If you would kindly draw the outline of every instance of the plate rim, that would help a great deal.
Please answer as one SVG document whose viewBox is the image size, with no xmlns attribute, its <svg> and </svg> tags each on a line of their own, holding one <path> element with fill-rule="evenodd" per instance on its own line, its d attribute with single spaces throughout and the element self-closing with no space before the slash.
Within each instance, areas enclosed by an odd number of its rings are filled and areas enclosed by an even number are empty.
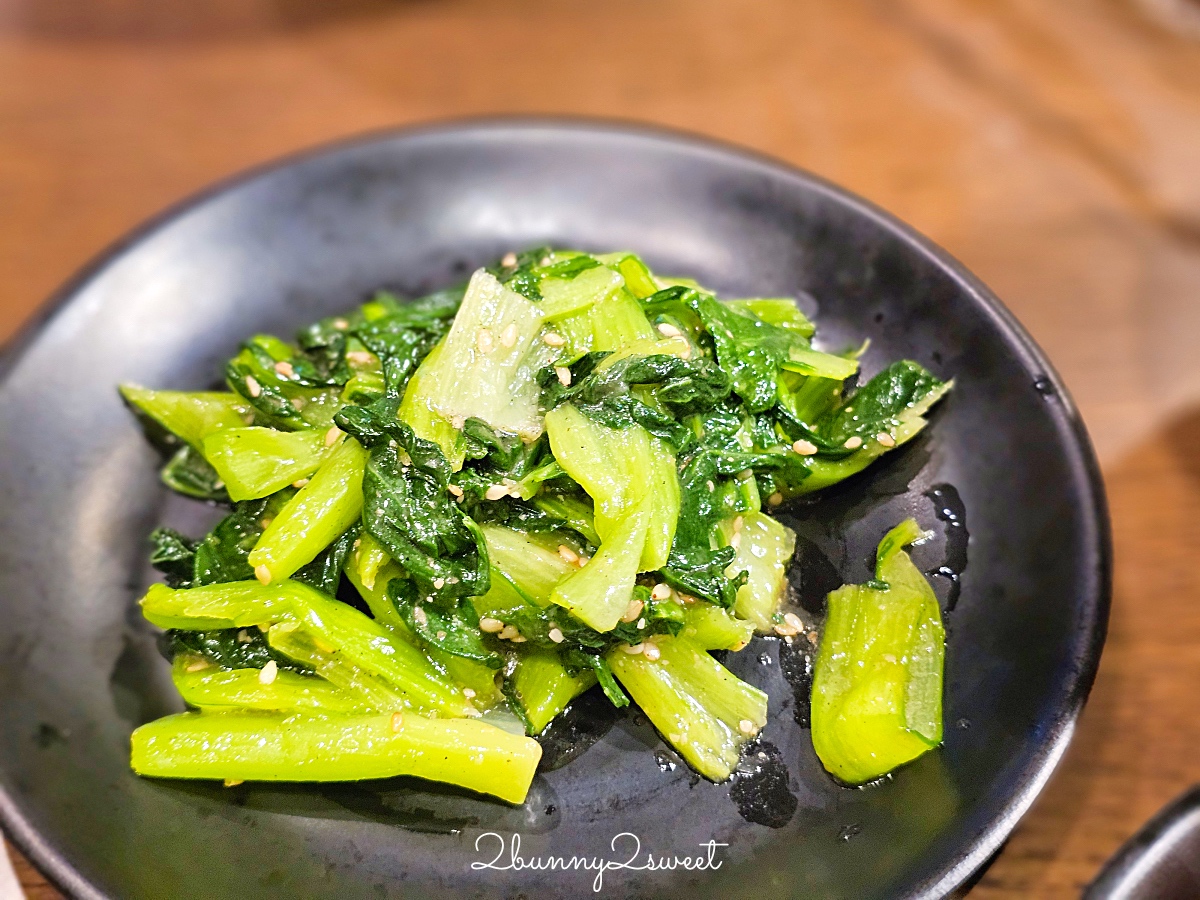
<svg viewBox="0 0 1200 900">
<path fill-rule="evenodd" d="M 1112 600 L 1112 534 L 1103 475 L 1085 424 L 1059 373 L 1024 327 L 991 289 L 952 255 L 921 232 L 869 200 L 817 174 L 763 152 L 697 132 L 630 119 L 563 115 L 484 116 L 436 118 L 399 126 L 385 126 L 321 142 L 242 168 L 174 201 L 95 253 L 43 302 L 0 347 L 0 391 L 33 343 L 89 283 L 146 239 L 214 199 L 267 176 L 310 161 L 371 145 L 414 140 L 495 135 L 511 132 L 526 136 L 542 132 L 548 135 L 594 134 L 634 140 L 758 168 L 774 177 L 798 181 L 849 208 L 923 254 L 954 279 L 1022 355 L 1022 363 L 1048 382 L 1067 428 L 1062 447 L 1067 452 L 1068 468 L 1084 490 L 1085 519 L 1095 529 L 1095 545 L 1088 550 L 1097 588 L 1090 607 L 1094 612 L 1087 636 L 1079 641 L 1063 704 L 1037 751 L 1025 784 L 1005 801 L 953 864 L 922 884 L 915 885 L 908 897 L 944 897 L 967 882 L 991 862 L 1050 780 L 1069 747 L 1080 714 L 1094 684 L 1107 634 Z M 0 784 L 0 830 L 55 888 L 68 897 L 106 900 L 110 897 L 82 874 L 61 851 L 42 836 L 7 789 Z"/>
</svg>

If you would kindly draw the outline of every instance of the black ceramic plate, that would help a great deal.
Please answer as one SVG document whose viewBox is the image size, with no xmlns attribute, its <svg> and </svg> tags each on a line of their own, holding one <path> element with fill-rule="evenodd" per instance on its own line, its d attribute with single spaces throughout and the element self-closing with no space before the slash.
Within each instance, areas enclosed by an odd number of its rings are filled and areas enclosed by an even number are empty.
<svg viewBox="0 0 1200 900">
<path fill-rule="evenodd" d="M 0 383 L 0 811 L 13 839 L 68 893 L 83 897 L 148 898 L 590 896 L 596 871 L 508 870 L 515 834 L 523 861 L 551 855 L 620 862 L 633 855 L 631 834 L 642 844 L 633 866 L 676 856 L 713 856 L 714 870 L 607 869 L 600 888 L 609 897 L 933 897 L 959 886 L 999 847 L 1061 756 L 1098 664 L 1108 609 L 1109 554 L 1102 489 L 1084 430 L 1063 388 L 1035 346 L 986 288 L 926 240 L 865 202 L 806 174 L 710 143 L 648 131 L 586 124 L 498 122 L 385 134 L 305 155 L 231 183 L 169 214 L 117 248 L 66 290 L 50 316 L 11 347 Z M 958 384 L 923 437 L 815 503 L 785 507 L 781 515 L 801 535 L 793 587 L 811 609 L 833 585 L 866 579 L 875 544 L 887 528 L 911 514 L 938 534 L 914 556 L 934 576 L 947 610 L 946 746 L 868 790 L 840 789 L 820 770 L 806 730 L 805 654 L 772 639 L 729 657 L 734 671 L 770 692 L 770 722 L 739 780 L 717 786 L 697 779 L 635 714 L 578 716 L 584 752 L 567 765 L 540 773 L 522 808 L 406 779 L 345 786 L 240 786 L 141 780 L 128 771 L 128 736 L 135 725 L 181 706 L 134 602 L 148 581 L 146 535 L 163 518 L 185 528 L 204 525 L 213 512 L 169 496 L 156 480 L 153 455 L 114 391 L 121 380 L 178 389 L 210 385 L 242 337 L 257 331 L 289 333 L 310 320 L 352 306 L 381 284 L 414 294 L 455 281 L 506 251 L 543 243 L 641 252 L 657 270 L 692 276 L 727 295 L 796 295 L 813 304 L 827 347 L 872 340 L 864 370 L 907 356 Z"/>
</svg>

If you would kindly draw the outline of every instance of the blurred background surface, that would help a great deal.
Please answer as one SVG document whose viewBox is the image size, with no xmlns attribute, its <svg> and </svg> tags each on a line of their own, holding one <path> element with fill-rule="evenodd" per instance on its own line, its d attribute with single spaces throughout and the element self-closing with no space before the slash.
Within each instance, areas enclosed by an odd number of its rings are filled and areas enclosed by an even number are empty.
<svg viewBox="0 0 1200 900">
<path fill-rule="evenodd" d="M 966 263 L 1004 299 L 1058 366 L 1088 422 L 1109 488 L 1117 559 L 1112 623 L 1100 676 L 1070 753 L 1045 795 L 971 894 L 983 898 L 1072 897 L 1122 841 L 1172 796 L 1199 779 L 1200 587 L 1193 575 L 1200 505 L 1200 1 L 1185 0 L 507 0 L 0 0 L 0 340 L 12 335 L 75 269 L 140 221 L 218 178 L 299 148 L 369 129 L 457 116 L 506 113 L 565 113 L 626 118 L 687 129 L 761 150 L 847 186 L 910 222 Z M 31 899 L 59 896 L 19 858 L 18 875 Z"/>
</svg>

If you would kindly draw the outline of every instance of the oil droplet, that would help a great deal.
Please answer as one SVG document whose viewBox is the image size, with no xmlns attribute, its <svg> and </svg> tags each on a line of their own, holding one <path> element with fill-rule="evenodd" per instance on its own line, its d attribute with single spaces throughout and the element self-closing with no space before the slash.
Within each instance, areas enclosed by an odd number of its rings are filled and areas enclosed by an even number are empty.
<svg viewBox="0 0 1200 900">
<path fill-rule="evenodd" d="M 1033 386 L 1038 393 L 1044 396 L 1055 396 L 1056 390 L 1049 378 L 1043 376 L 1036 379 Z"/>
<path fill-rule="evenodd" d="M 950 583 L 947 597 L 947 609 L 952 610 L 958 601 L 960 590 L 960 577 L 968 563 L 969 533 L 967 527 L 965 506 L 957 490 L 949 484 L 936 484 L 924 494 L 933 502 L 935 517 L 945 523 L 945 552 L 943 564 L 927 574 L 944 578 Z"/>
<path fill-rule="evenodd" d="M 768 741 L 756 740 L 746 745 L 734 774 L 729 794 L 742 817 L 748 821 L 772 828 L 782 828 L 790 822 L 798 806 L 798 800 L 789 787 L 790 776 L 779 749 Z"/>
<path fill-rule="evenodd" d="M 844 842 L 848 842 L 852 838 L 860 833 L 862 829 L 860 824 L 848 824 L 840 828 L 838 834 L 838 839 Z"/>
</svg>

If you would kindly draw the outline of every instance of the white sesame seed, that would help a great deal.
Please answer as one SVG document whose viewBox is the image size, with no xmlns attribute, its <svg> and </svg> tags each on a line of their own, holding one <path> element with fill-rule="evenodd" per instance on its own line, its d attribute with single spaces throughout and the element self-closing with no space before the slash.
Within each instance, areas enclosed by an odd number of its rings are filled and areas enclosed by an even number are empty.
<svg viewBox="0 0 1200 900">
<path fill-rule="evenodd" d="M 579 555 L 567 545 L 559 545 L 557 552 L 564 561 L 571 564 L 577 564 L 579 559 Z"/>
<path fill-rule="evenodd" d="M 240 643 L 248 643 L 252 640 L 249 635 L 245 629 L 240 629 L 237 634 L 237 641 Z"/>
<path fill-rule="evenodd" d="M 346 353 L 346 357 L 349 362 L 358 365 L 367 365 L 373 362 L 374 358 L 374 354 L 368 351 L 362 350 L 354 350 Z"/>
<path fill-rule="evenodd" d="M 625 611 L 621 617 L 621 621 L 627 623 L 635 621 L 642 613 L 644 606 L 644 602 L 639 599 L 635 598 L 630 600 Z"/>
<path fill-rule="evenodd" d="M 486 328 L 480 328 L 477 333 L 476 338 L 476 345 L 480 352 L 486 354 L 490 353 L 494 347 L 494 342 L 492 334 L 490 330 Z"/>
<path fill-rule="evenodd" d="M 731 537 L 729 541 L 729 545 L 735 549 L 740 549 L 741 540 L 741 536 L 740 532 L 735 532 Z"/>
<path fill-rule="evenodd" d="M 814 646 L 817 646 L 819 639 L 819 637 L 816 631 L 811 631 L 807 633 L 807 638 L 810 644 Z"/>
<path fill-rule="evenodd" d="M 302 488 L 308 484 L 310 479 L 306 477 L 297 480 L 292 483 L 292 487 L 298 488 Z"/>
<path fill-rule="evenodd" d="M 668 736 L 669 740 L 672 744 L 677 745 L 682 742 L 683 738 L 680 734 L 676 733 L 670 733 Z"/>
<path fill-rule="evenodd" d="M 413 618 L 420 626 L 425 627 L 428 623 L 428 615 L 422 607 L 416 606 L 413 610 Z"/>
<path fill-rule="evenodd" d="M 403 713 L 400 711 L 395 711 L 391 717 L 390 724 L 391 730 L 395 733 L 399 733 L 403 727 Z"/>
<path fill-rule="evenodd" d="M 849 438 L 844 442 L 843 446 L 847 449 L 854 450 L 862 446 L 863 442 L 862 438 L 856 435 Z"/>
<path fill-rule="evenodd" d="M 646 619 L 643 617 L 638 619 L 636 626 L 639 630 L 645 629 L 647 624 Z"/>
<path fill-rule="evenodd" d="M 273 517 L 267 517 L 261 520 L 261 526 L 264 530 L 270 526 L 273 521 Z"/>
<path fill-rule="evenodd" d="M 549 639 L 555 643 L 561 643 L 564 641 L 565 637 L 562 631 L 557 627 L 552 627 L 548 633 Z"/>
<path fill-rule="evenodd" d="M 485 493 L 485 499 L 492 501 L 497 500 L 508 495 L 509 491 L 508 487 L 502 484 L 494 484 L 489 487 Z"/>
<path fill-rule="evenodd" d="M 464 496 L 464 492 L 462 488 L 453 484 L 449 484 L 447 488 L 448 492 L 459 499 Z"/>
<path fill-rule="evenodd" d="M 293 367 L 289 361 L 277 361 L 274 366 L 275 371 L 282 376 L 289 379 L 294 378 L 295 372 Z"/>
<path fill-rule="evenodd" d="M 754 473 L 752 469 L 744 469 L 737 474 L 737 479 L 744 481 L 748 480 L 752 478 Z"/>
<path fill-rule="evenodd" d="M 338 439 L 342 433 L 337 426 L 332 426 L 326 433 L 324 437 L 324 443 L 326 447 L 332 446 Z"/>
<path fill-rule="evenodd" d="M 518 330 L 515 323 L 511 323 L 501 332 L 500 342 L 503 347 L 510 348 L 515 345 L 518 335 Z"/>
<path fill-rule="evenodd" d="M 818 450 L 817 446 L 811 442 L 806 440 L 797 440 L 792 446 L 793 451 L 799 455 L 808 456 L 816 454 Z"/>
<path fill-rule="evenodd" d="M 445 579 L 440 577 L 434 580 L 433 583 L 434 588 L 439 590 L 443 588 L 445 584 Z"/>
<path fill-rule="evenodd" d="M 468 687 L 464 687 L 462 691 L 463 695 L 468 699 L 472 699 L 476 696 L 476 692 L 472 689 Z"/>
<path fill-rule="evenodd" d="M 882 446 L 889 448 L 894 447 L 896 442 L 892 435 L 886 432 L 881 432 L 875 436 L 875 440 Z"/>
<path fill-rule="evenodd" d="M 503 626 L 498 635 L 500 639 L 507 640 L 511 640 L 519 636 L 519 630 L 514 626 L 510 624 Z"/>
<path fill-rule="evenodd" d="M 804 625 L 799 616 L 791 612 L 789 612 L 784 615 L 784 621 L 790 626 L 794 628 L 799 632 L 804 630 Z"/>
<path fill-rule="evenodd" d="M 265 564 L 261 564 L 255 567 L 254 572 L 256 577 L 263 585 L 270 584 L 272 576 L 270 569 Z"/>
<path fill-rule="evenodd" d="M 570 369 L 564 366 L 555 366 L 555 373 L 558 379 L 563 386 L 570 386 L 572 377 Z"/>
<path fill-rule="evenodd" d="M 436 634 L 437 640 L 441 641 L 446 639 L 447 634 L 444 630 L 439 630 Z"/>
<path fill-rule="evenodd" d="M 539 265 L 543 267 L 548 266 L 553 262 L 551 254 L 543 257 L 539 262 Z"/>
<path fill-rule="evenodd" d="M 249 393 L 252 398 L 258 398 L 261 394 L 261 387 L 257 381 L 253 376 L 247 375 L 245 379 L 245 384 Z"/>
<path fill-rule="evenodd" d="M 794 636 L 798 633 L 798 629 L 789 624 L 783 623 L 779 623 L 774 626 L 775 633 L 781 636 L 788 637 Z"/>
<path fill-rule="evenodd" d="M 518 634 L 511 639 L 512 643 L 522 643 L 527 641 L 527 638 L 525 636 Z"/>
<path fill-rule="evenodd" d="M 739 723 L 738 727 L 740 732 L 745 735 L 750 735 L 754 734 L 756 730 L 753 722 L 744 718 Z"/>
<path fill-rule="evenodd" d="M 270 685 L 276 680 L 278 673 L 278 663 L 274 660 L 269 660 L 266 664 L 260 671 L 258 679 L 262 685 Z"/>
<path fill-rule="evenodd" d="M 660 601 L 669 598 L 671 594 L 671 587 L 665 583 L 662 582 L 655 584 L 651 592 L 651 598 Z"/>
<path fill-rule="evenodd" d="M 897 661 L 896 657 L 892 654 L 883 654 L 882 657 L 886 662 L 895 664 Z"/>
<path fill-rule="evenodd" d="M 480 630 L 487 633 L 496 633 L 501 631 L 504 627 L 504 623 L 496 618 L 484 616 L 480 619 L 479 624 Z"/>
<path fill-rule="evenodd" d="M 744 525 L 744 516 L 738 515 L 734 520 L 733 525 L 733 529 L 735 533 L 740 532 Z"/>
<path fill-rule="evenodd" d="M 644 648 L 644 643 L 638 643 L 633 645 L 627 644 L 621 645 L 621 649 L 626 653 L 632 655 L 637 655 L 642 653 Z"/>
<path fill-rule="evenodd" d="M 783 501 L 783 497 L 781 493 L 775 492 L 768 497 L 768 504 L 773 507 L 781 505 Z"/>
<path fill-rule="evenodd" d="M 566 341 L 563 336 L 555 332 L 548 332 L 543 335 L 542 339 L 545 344 L 552 347 L 561 347 L 565 345 Z"/>
<path fill-rule="evenodd" d="M 711 479 L 706 482 L 707 491 L 711 492 L 715 490 L 715 484 Z"/>
<path fill-rule="evenodd" d="M 579 568 L 585 567 L 590 561 L 590 557 L 582 555 L 579 557 L 578 564 Z"/>
<path fill-rule="evenodd" d="M 481 715 L 483 714 L 472 706 L 466 706 L 463 711 L 464 716 L 474 718 L 483 716 Z"/>
<path fill-rule="evenodd" d="M 501 260 L 501 265 L 506 268 L 511 268 L 517 266 L 517 257 L 515 253 L 509 251 Z"/>
<path fill-rule="evenodd" d="M 193 672 L 200 671 L 211 667 L 208 659 L 200 658 L 186 665 L 186 672 Z"/>
<path fill-rule="evenodd" d="M 646 642 L 643 646 L 643 655 L 648 659 L 653 661 L 659 659 L 661 655 L 661 652 L 658 646 L 652 642 Z"/>
<path fill-rule="evenodd" d="M 656 326 L 657 331 L 664 337 L 677 337 L 682 335 L 682 331 L 674 325 L 663 321 Z"/>
<path fill-rule="evenodd" d="M 302 410 L 306 404 L 303 397 L 292 397 L 289 402 L 292 407 L 298 412 Z"/>
</svg>

